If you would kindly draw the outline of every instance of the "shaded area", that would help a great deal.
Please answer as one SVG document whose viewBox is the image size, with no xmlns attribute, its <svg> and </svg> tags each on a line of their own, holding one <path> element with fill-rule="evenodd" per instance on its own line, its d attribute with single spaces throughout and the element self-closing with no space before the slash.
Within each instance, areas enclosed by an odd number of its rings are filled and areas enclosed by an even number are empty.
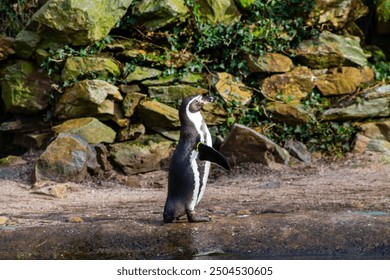
<svg viewBox="0 0 390 280">
<path fill-rule="evenodd" d="M 290 214 L 264 214 L 247 217 L 222 218 L 208 224 L 193 224 L 181 223 L 169 225 L 163 225 L 158 222 L 152 224 L 131 220 L 114 219 L 110 221 L 91 221 L 80 224 L 64 224 L 56 226 L 44 226 L 25 228 L 11 228 L 1 231 L 0 258 L 5 259 L 291 259 L 390 259 L 390 215 L 372 215 L 368 213 L 356 213 L 350 212 L 325 214 L 318 212 L 309 213 L 299 212 Z"/>
</svg>

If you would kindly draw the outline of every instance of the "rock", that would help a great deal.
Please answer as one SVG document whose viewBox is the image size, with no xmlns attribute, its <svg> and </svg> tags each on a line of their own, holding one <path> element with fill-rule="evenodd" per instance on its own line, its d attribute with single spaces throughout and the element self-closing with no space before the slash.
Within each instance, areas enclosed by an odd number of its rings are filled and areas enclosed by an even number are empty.
<svg viewBox="0 0 390 280">
<path fill-rule="evenodd" d="M 14 39 L 9 37 L 6 37 L 2 35 L 0 35 L 0 61 L 5 60 L 11 55 L 15 54 L 14 48 L 13 47 Z"/>
<path fill-rule="evenodd" d="M 349 94 L 354 93 L 358 87 L 365 83 L 372 81 L 374 79 L 375 75 L 373 70 L 367 67 L 360 69 L 352 67 L 343 67 L 339 68 L 334 68 L 329 71 L 329 73 L 317 76 L 316 83 L 315 81 L 317 87 L 321 92 L 324 96 L 336 95 Z"/>
<path fill-rule="evenodd" d="M 162 46 L 157 46 L 153 44 L 150 44 L 131 39 L 121 40 L 116 42 L 122 45 L 123 50 L 115 55 L 121 61 L 133 61 L 137 58 L 142 57 L 143 64 L 151 67 L 174 68 L 178 68 L 186 66 L 188 62 L 193 59 L 193 54 L 184 50 L 177 52 L 171 50 Z M 163 57 L 165 59 L 160 59 Z"/>
<path fill-rule="evenodd" d="M 147 95 L 135 92 L 130 92 L 128 93 L 127 93 L 124 99 L 122 104 L 125 118 L 126 117 L 130 117 L 133 115 L 136 108 L 141 101 L 142 100 L 147 97 Z"/>
<path fill-rule="evenodd" d="M 109 100 L 105 100 L 97 109 L 96 114 L 96 118 L 100 119 L 101 120 L 106 121 L 110 120 L 114 122 L 120 127 L 127 127 L 129 123 L 130 122 L 128 118 L 126 118 L 123 112 L 122 107 L 121 105 L 113 102 L 114 101 Z"/>
<path fill-rule="evenodd" d="M 364 100 L 360 103 L 356 103 L 345 107 L 337 108 L 332 108 L 324 111 L 321 117 L 322 121 L 335 121 L 354 120 L 371 118 L 376 117 L 385 117 L 390 116 L 390 98 L 380 98 L 368 100 Z"/>
<path fill-rule="evenodd" d="M 328 31 L 323 31 L 318 38 L 311 39 L 302 41 L 298 46 L 296 50 L 297 54 L 297 58 L 302 64 L 312 68 L 319 69 L 343 66 L 366 66 L 368 63 L 367 59 L 368 55 L 364 53 L 360 45 L 360 39 L 357 37 L 347 37 L 334 34 Z"/>
<path fill-rule="evenodd" d="M 300 160 L 306 163 L 306 164 L 310 164 L 311 162 L 311 155 L 306 146 L 301 142 L 296 140 L 290 139 L 285 143 L 284 147 L 290 154 L 291 155 Z"/>
<path fill-rule="evenodd" d="M 344 28 L 352 24 L 359 18 L 367 14 L 369 9 L 363 4 L 362 0 L 316 0 L 309 16 L 308 25 L 317 25 L 320 29 L 335 30 L 339 30 Z"/>
<path fill-rule="evenodd" d="M 44 121 L 41 116 L 31 115 L 15 115 L 7 119 L 0 124 L 0 132 L 15 133 L 26 133 L 40 131 L 46 131 L 50 130 L 50 124 Z"/>
<path fill-rule="evenodd" d="M 365 136 L 374 139 L 385 140 L 390 142 L 390 120 L 385 120 L 387 121 L 380 121 L 363 123 L 358 126 L 360 129 L 360 133 Z"/>
<path fill-rule="evenodd" d="M 114 102 L 106 98 L 117 99 L 122 98 L 118 90 L 118 88 L 104 81 L 98 80 L 84 80 L 77 83 L 70 87 L 66 88 L 64 93 L 57 102 L 55 110 L 55 114 L 58 118 L 62 119 L 77 118 L 86 116 L 107 115 L 115 116 Z"/>
<path fill-rule="evenodd" d="M 241 15 L 233 0 L 198 0 L 197 2 L 199 5 L 199 11 L 202 19 L 206 20 L 212 24 L 219 24 L 230 25 L 239 20 Z"/>
<path fill-rule="evenodd" d="M 69 217 L 67 221 L 71 223 L 84 223 L 84 220 L 80 217 L 76 216 L 73 216 Z"/>
<path fill-rule="evenodd" d="M 142 124 L 132 124 L 132 125 L 119 131 L 117 139 L 120 141 L 134 140 L 139 137 L 145 134 L 146 130 L 144 125 Z"/>
<path fill-rule="evenodd" d="M 10 219 L 8 217 L 4 216 L 0 216 L 0 226 L 5 225 L 7 224 Z"/>
<path fill-rule="evenodd" d="M 46 146 L 52 136 L 52 133 L 48 132 L 38 133 L 36 132 L 32 132 L 34 133 L 21 134 L 14 138 L 13 143 L 13 144 L 18 146 L 23 147 L 30 149 L 38 149 L 43 147 Z"/>
<path fill-rule="evenodd" d="M 32 55 L 36 50 L 41 39 L 37 33 L 32 31 L 25 30 L 21 30 L 17 35 L 14 42 L 14 47 L 15 51 L 20 58 L 27 59 L 31 57 Z"/>
<path fill-rule="evenodd" d="M 208 125 L 213 126 L 224 124 L 226 124 L 226 121 L 228 114 L 221 104 L 215 102 L 213 103 L 209 103 L 205 105 L 202 109 L 201 113 L 205 121 Z"/>
<path fill-rule="evenodd" d="M 129 94 L 130 93 L 139 93 L 141 90 L 138 84 L 133 84 L 129 85 L 121 84 L 119 87 L 120 92 L 121 92 L 125 95 Z"/>
<path fill-rule="evenodd" d="M 65 182 L 69 181 L 78 182 L 84 180 L 88 174 L 88 169 L 96 169 L 97 164 L 95 151 L 91 148 L 85 140 L 79 136 L 63 133 L 61 133 L 47 148 L 40 156 L 37 161 L 34 168 L 34 180 L 36 184 L 38 184 L 43 181 L 48 181 Z"/>
<path fill-rule="evenodd" d="M 226 103 L 228 107 L 234 105 L 232 104 L 244 106 L 249 104 L 251 100 L 253 95 L 253 91 L 247 88 L 242 82 L 237 81 L 232 74 L 226 73 L 219 73 L 211 74 L 210 78 L 212 82 L 212 84 L 215 88 L 218 93 L 223 99 Z"/>
<path fill-rule="evenodd" d="M 273 73 L 282 72 L 286 72 L 290 71 L 293 65 L 292 60 L 288 57 L 284 55 L 276 53 L 266 53 L 262 56 L 248 55 L 246 59 L 249 70 L 254 73 L 260 72 Z"/>
<path fill-rule="evenodd" d="M 138 114 L 147 128 L 152 128 L 156 127 L 161 128 L 174 129 L 180 127 L 180 123 L 178 114 L 178 110 L 162 103 L 154 100 L 143 100 L 138 106 L 137 111 L 138 109 Z"/>
<path fill-rule="evenodd" d="M 65 81 L 70 80 L 74 80 L 84 76 L 87 74 L 92 74 L 103 80 L 110 78 L 120 76 L 121 72 L 118 66 L 120 64 L 113 59 L 102 57 L 69 57 L 66 62 L 62 71 L 62 80 Z"/>
<path fill-rule="evenodd" d="M 61 183 L 50 181 L 39 181 L 34 184 L 33 188 L 31 193 L 36 194 L 44 195 L 56 198 L 62 199 L 66 197 L 71 192 L 77 191 L 79 189 L 79 185 L 71 182 Z"/>
<path fill-rule="evenodd" d="M 383 121 L 379 121 L 363 123 L 358 125 L 360 132 L 356 136 L 353 152 L 358 153 L 363 153 L 367 151 L 374 151 L 383 153 L 390 156 L 390 120 L 385 120 Z"/>
<path fill-rule="evenodd" d="M 265 79 L 262 84 L 261 89 L 262 93 L 268 97 L 274 100 L 278 100 L 286 102 L 286 103 L 297 102 L 307 97 L 311 92 L 315 86 L 314 82 L 315 78 L 311 70 L 306 67 L 296 67 L 291 71 L 283 74 L 279 74 L 273 75 Z"/>
<path fill-rule="evenodd" d="M 378 117 L 385 117 L 390 116 L 390 85 L 384 85 L 371 89 L 367 90 L 362 94 L 362 98 L 357 100 L 355 103 L 348 105 L 344 107 L 332 108 L 324 111 L 321 117 L 323 121 L 334 121 L 365 119 L 369 118 Z"/>
<path fill-rule="evenodd" d="M 124 81 L 126 83 L 130 83 L 136 81 L 142 81 L 148 79 L 157 77 L 161 75 L 162 73 L 162 71 L 157 69 L 146 67 L 142 67 L 139 66 L 135 67 L 134 71 L 127 75 L 127 76 Z"/>
<path fill-rule="evenodd" d="M 242 163 L 248 162 L 261 163 L 270 166 L 274 165 L 276 163 L 288 164 L 290 157 L 288 152 L 283 148 L 279 146 L 269 139 L 268 138 L 252 129 L 242 125 L 234 124 L 231 129 L 224 142 L 222 143 L 220 151 L 229 161 L 233 165 L 238 165 Z"/>
<path fill-rule="evenodd" d="M 95 118 L 87 117 L 88 118 L 73 119 L 66 121 L 59 125 L 53 127 L 53 131 L 57 134 L 64 133 L 75 134 L 80 136 L 90 144 L 107 143 L 113 143 L 116 135 L 115 131 Z"/>
<path fill-rule="evenodd" d="M 119 143 L 117 143 L 110 145 L 110 159 L 127 174 L 130 175 L 158 170 L 165 167 L 173 149 L 173 142 L 166 139 L 158 135 L 144 135 L 136 140 Z"/>
<path fill-rule="evenodd" d="M 112 166 L 108 159 L 109 155 L 109 154 L 108 150 L 106 146 L 102 144 L 95 144 L 93 146 L 96 152 L 96 155 L 97 161 L 101 169 L 106 172 L 112 170 Z"/>
<path fill-rule="evenodd" d="M 379 152 L 384 154 L 388 156 L 390 156 L 390 142 L 385 140 L 372 138 L 366 136 L 360 133 L 356 134 L 355 143 L 353 150 L 354 153 L 358 153 L 359 154 L 369 151 Z"/>
<path fill-rule="evenodd" d="M 158 133 L 167 139 L 174 141 L 177 143 L 179 141 L 180 137 L 180 130 L 170 130 L 155 128 L 154 131 Z"/>
<path fill-rule="evenodd" d="M 328 1 L 322 0 L 316 0 L 312 9 L 309 16 L 308 24 L 326 27 L 327 30 L 339 30 L 344 28 L 352 24 L 359 18 L 367 14 L 369 9 L 363 4 L 362 0 L 332 0 Z"/>
<path fill-rule="evenodd" d="M 160 86 L 154 86 L 148 87 L 148 92 L 150 97 L 158 100 L 164 103 L 174 104 L 181 100 L 187 96 L 192 95 L 200 95 L 207 94 L 208 90 L 203 88 L 195 87 L 189 85 L 179 84 L 180 85 Z"/>
<path fill-rule="evenodd" d="M 201 73 L 193 73 L 189 72 L 191 73 L 185 73 L 178 75 L 179 74 L 174 74 L 166 76 L 159 77 L 158 79 L 151 79 L 140 82 L 144 85 L 148 87 L 153 86 L 159 86 L 170 85 L 175 83 L 186 84 L 199 85 L 203 84 L 205 77 L 205 75 Z"/>
<path fill-rule="evenodd" d="M 186 6 L 183 0 L 141 0 L 134 6 L 132 11 L 132 15 L 136 17 L 138 25 L 142 26 L 149 30 L 155 30 L 175 22 L 182 22 L 188 15 L 188 11 Z"/>
<path fill-rule="evenodd" d="M 2 97 L 5 109 L 6 112 L 26 114 L 34 114 L 45 109 L 48 106 L 51 89 L 51 82 L 48 76 L 40 69 L 39 69 L 31 63 L 26 61 L 20 61 L 15 64 L 6 68 L 2 83 Z"/>
<path fill-rule="evenodd" d="M 88 0 L 72 1 L 74 0 L 48 0 L 33 16 L 27 24 L 26 29 L 28 31 L 36 32 L 41 39 L 52 40 L 65 44 L 71 44 L 75 46 L 83 46 L 95 41 L 100 40 L 109 34 L 111 30 L 125 13 L 133 0 L 97 0 L 92 3 Z"/>
<path fill-rule="evenodd" d="M 269 117 L 273 120 L 279 122 L 283 122 L 292 125 L 303 124 L 310 123 L 314 116 L 311 116 L 304 108 L 302 104 L 293 103 L 289 103 L 269 102 L 265 108 L 267 112 Z"/>
<path fill-rule="evenodd" d="M 8 156 L 0 159 L 0 167 L 5 166 L 12 166 L 26 163 L 26 162 L 22 157 L 11 155 Z"/>
</svg>

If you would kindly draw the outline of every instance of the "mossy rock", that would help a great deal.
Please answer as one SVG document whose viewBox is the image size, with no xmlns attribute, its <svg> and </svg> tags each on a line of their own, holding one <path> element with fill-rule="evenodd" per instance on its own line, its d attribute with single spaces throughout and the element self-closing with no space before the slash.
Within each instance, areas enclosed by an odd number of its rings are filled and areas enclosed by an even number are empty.
<svg viewBox="0 0 390 280">
<path fill-rule="evenodd" d="M 15 64 L 6 68 L 4 77 L 2 83 L 2 98 L 6 112 L 26 114 L 34 114 L 45 109 L 48 106 L 51 89 L 51 82 L 47 74 L 30 62 L 26 61 L 20 61 Z"/>
<path fill-rule="evenodd" d="M 114 59 L 102 57 L 69 57 L 66 61 L 62 73 L 62 77 L 63 81 L 74 80 L 86 75 L 94 75 L 103 80 L 110 78 L 119 76 L 121 73 L 119 66 L 118 67 L 119 63 L 114 60 Z"/>
</svg>

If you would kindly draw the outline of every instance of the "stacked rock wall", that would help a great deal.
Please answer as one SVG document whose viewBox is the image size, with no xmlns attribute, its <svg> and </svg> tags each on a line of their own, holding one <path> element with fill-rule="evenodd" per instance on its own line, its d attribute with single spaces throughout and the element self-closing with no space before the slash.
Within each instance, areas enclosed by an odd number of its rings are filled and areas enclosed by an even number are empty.
<svg viewBox="0 0 390 280">
<path fill-rule="evenodd" d="M 203 114 L 217 142 L 236 165 L 240 163 L 234 147 L 260 149 L 246 150 L 239 153 L 251 155 L 250 160 L 270 164 L 269 155 L 286 165 L 289 160 L 288 152 L 279 146 L 299 140 L 319 149 L 322 135 L 314 131 L 330 127 L 342 134 L 342 128 L 363 128 L 356 138 L 356 152 L 371 149 L 390 154 L 387 138 L 390 113 L 390 87 L 375 79 L 377 69 L 369 62 L 373 54 L 366 51 L 356 21 L 368 12 L 361 0 L 313 1 L 302 28 L 316 30 L 311 37 L 296 39 L 285 25 L 278 36 L 296 42 L 294 49 L 279 52 L 267 45 L 260 51 L 240 51 L 234 54 L 234 59 L 240 58 L 238 71 L 223 71 L 223 67 L 212 67 L 216 53 L 201 57 L 191 45 L 195 39 L 205 41 L 205 30 L 223 30 L 232 26 L 244 26 L 246 32 L 256 40 L 264 30 L 254 22 L 250 24 L 246 15 L 262 1 L 227 0 L 221 1 L 194 1 L 174 0 L 154 1 L 110 0 L 94 1 L 48 0 L 34 15 L 15 38 L 0 37 L 0 68 L 1 90 L 0 144 L 3 158 L 15 151 L 10 147 L 45 149 L 36 166 L 36 180 L 84 180 L 89 172 L 107 171 L 111 168 L 108 161 L 129 175 L 165 168 L 177 140 L 180 127 L 177 106 L 183 97 L 194 94 L 214 94 L 220 101 L 204 108 Z M 278 131 L 269 134 L 273 141 L 264 136 L 273 126 L 295 132 L 284 135 Z M 168 43 L 177 40 L 176 35 L 189 40 L 179 49 Z M 304 128 L 312 133 L 306 138 L 295 136 Z M 344 143 L 347 151 L 354 139 L 347 138 Z M 234 123 L 246 124 L 249 128 L 235 124 L 229 134 L 225 133 Z M 219 38 L 227 45 L 233 38 Z M 198 35 L 184 33 L 199 30 Z M 70 142 L 84 147 L 75 151 L 75 145 Z M 258 145 L 245 145 L 254 140 Z M 68 156 L 56 157 L 57 152 Z M 291 5 L 302 4 L 292 0 Z M 122 26 L 131 26 L 131 32 Z"/>
</svg>

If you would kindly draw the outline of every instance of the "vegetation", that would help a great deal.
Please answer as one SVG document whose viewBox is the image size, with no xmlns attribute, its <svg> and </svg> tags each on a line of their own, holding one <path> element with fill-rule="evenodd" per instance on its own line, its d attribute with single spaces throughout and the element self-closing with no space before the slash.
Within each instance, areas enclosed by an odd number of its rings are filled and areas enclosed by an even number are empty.
<svg viewBox="0 0 390 280">
<path fill-rule="evenodd" d="M 390 20 L 390 0 L 376 0 L 377 7 L 377 11 L 378 17 L 380 21 L 386 22 Z"/>
<path fill-rule="evenodd" d="M 31 17 L 38 9 L 42 1 L 36 0 L 0 0 L 0 34 L 4 34 L 11 37 L 15 37 L 19 31 L 23 29 L 26 24 Z"/>
<path fill-rule="evenodd" d="M 322 122 L 319 117 L 320 113 L 328 107 L 332 100 L 324 98 L 317 92 L 313 91 L 305 102 L 306 110 L 312 113 L 314 117 L 311 123 L 293 126 L 282 123 L 275 123 L 269 119 L 264 109 L 268 101 L 259 91 L 259 79 L 248 71 L 245 57 L 249 54 L 261 56 L 265 52 L 278 52 L 293 56 L 292 50 L 303 40 L 316 35 L 320 31 L 311 26 L 306 26 L 305 22 L 315 1 L 283 0 L 254 1 L 254 6 L 247 10 L 242 10 L 241 19 L 229 25 L 211 23 L 200 14 L 200 4 L 194 0 L 185 0 L 191 14 L 185 21 L 176 26 L 153 32 L 140 29 L 135 23 L 135 19 L 129 14 L 122 18 L 111 35 L 86 47 L 77 48 L 70 46 L 64 46 L 58 49 L 48 50 L 48 56 L 42 65 L 53 77 L 59 73 L 68 56 L 91 56 L 106 50 L 106 46 L 113 42 L 116 38 L 122 36 L 149 43 L 162 51 L 152 59 L 160 62 L 165 75 L 180 74 L 188 72 L 207 72 L 211 74 L 215 71 L 229 72 L 257 91 L 250 105 L 244 108 L 238 104 L 226 104 L 220 99 L 222 105 L 228 114 L 226 124 L 220 131 L 227 131 L 229 126 L 236 122 L 253 127 L 261 128 L 262 132 L 280 144 L 292 138 L 301 141 L 307 145 L 311 151 L 320 151 L 331 154 L 341 155 L 349 150 L 356 130 L 351 123 Z M 40 5 L 38 0 L 14 0 L 10 1 L 0 0 L 0 23 L 1 33 L 14 37 Z M 386 60 L 375 61 L 376 80 L 390 80 L 390 65 Z M 136 65 L 146 65 L 151 58 L 141 55 L 122 65 L 123 77 L 134 70 Z M 172 53 L 189 54 L 190 58 L 185 65 L 178 67 L 168 67 L 163 63 L 171 59 Z M 390 17 L 390 0 L 377 0 L 378 12 L 382 20 L 387 21 Z M 84 78 L 95 78 L 94 73 L 85 73 Z M 62 88 L 76 81 L 63 81 Z M 121 80 L 111 80 L 113 84 Z M 132 1 L 134 5 L 139 1 Z"/>
</svg>

